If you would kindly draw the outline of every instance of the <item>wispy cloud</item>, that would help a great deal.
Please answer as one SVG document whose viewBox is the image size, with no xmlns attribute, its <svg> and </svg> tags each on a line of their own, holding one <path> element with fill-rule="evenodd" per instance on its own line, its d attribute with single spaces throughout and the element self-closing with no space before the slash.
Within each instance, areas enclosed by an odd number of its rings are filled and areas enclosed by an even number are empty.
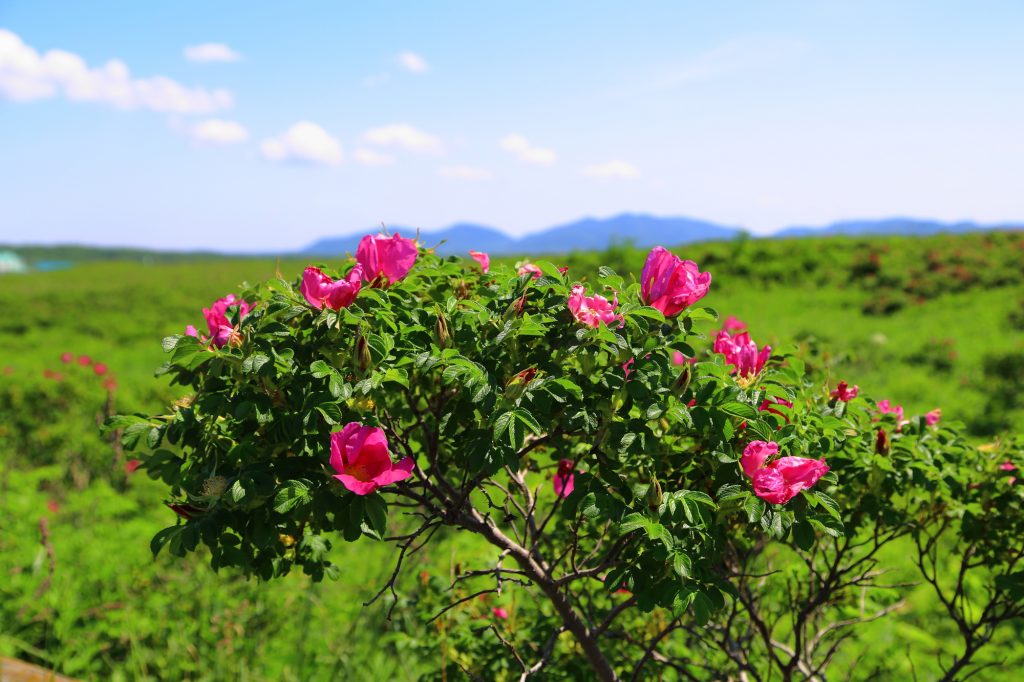
<svg viewBox="0 0 1024 682">
<path fill-rule="evenodd" d="M 452 179 L 477 182 L 490 180 L 493 176 L 491 172 L 483 168 L 465 165 L 454 165 L 450 166 L 443 166 L 438 168 L 438 174 L 443 177 Z"/>
<path fill-rule="evenodd" d="M 423 57 L 411 51 L 404 51 L 396 56 L 395 61 L 403 69 L 412 73 L 422 74 L 428 71 L 430 67 Z"/>
<path fill-rule="evenodd" d="M 797 58 L 810 48 L 809 43 L 791 38 L 774 36 L 735 38 L 681 62 L 661 67 L 640 80 L 639 85 L 625 88 L 631 92 L 658 89 L 667 89 L 710 80 L 733 73 L 772 67 Z"/>
<path fill-rule="evenodd" d="M 219 145 L 230 145 L 243 142 L 249 138 L 249 131 L 239 123 L 234 121 L 221 119 L 208 119 L 191 126 L 188 130 L 189 137 L 198 142 Z"/>
<path fill-rule="evenodd" d="M 343 156 L 341 143 L 325 131 L 320 125 L 307 121 L 300 121 L 289 128 L 280 136 L 263 140 L 260 147 L 262 155 L 268 160 L 282 163 L 287 161 L 335 166 L 341 164 Z"/>
<path fill-rule="evenodd" d="M 557 156 L 553 150 L 531 145 L 527 139 L 521 135 L 511 134 L 502 138 L 499 142 L 501 148 L 513 154 L 522 161 L 530 164 L 547 166 L 555 163 Z"/>
<path fill-rule="evenodd" d="M 440 154 L 444 151 L 443 145 L 438 137 L 419 130 L 408 124 L 391 124 L 367 130 L 364 134 L 362 139 L 367 143 L 374 145 L 394 148 L 417 153 Z"/>
<path fill-rule="evenodd" d="M 8 30 L 0 29 L 0 97 L 14 101 L 28 101 L 62 96 L 70 101 L 100 103 L 126 110 L 143 109 L 161 112 L 183 114 L 211 113 L 230 108 L 233 101 L 231 93 L 224 89 L 211 90 L 186 87 L 167 77 L 133 78 L 127 65 L 118 60 L 111 60 L 101 67 L 89 67 L 81 56 L 66 51 L 54 49 L 41 54 L 23 42 L 19 36 Z"/>
<path fill-rule="evenodd" d="M 583 168 L 583 175 L 590 178 L 599 180 L 620 179 L 634 179 L 639 177 L 640 173 L 639 169 L 631 163 L 620 160 L 613 160 L 604 163 L 589 165 Z"/>
<path fill-rule="evenodd" d="M 186 60 L 194 62 L 236 62 L 242 60 L 242 55 L 225 44 L 221 43 L 206 43 L 187 47 L 183 51 Z"/>
<path fill-rule="evenodd" d="M 388 166 L 394 164 L 395 160 L 393 156 L 370 149 L 366 148 L 359 148 L 352 154 L 355 161 L 363 165 L 374 167 Z"/>
</svg>

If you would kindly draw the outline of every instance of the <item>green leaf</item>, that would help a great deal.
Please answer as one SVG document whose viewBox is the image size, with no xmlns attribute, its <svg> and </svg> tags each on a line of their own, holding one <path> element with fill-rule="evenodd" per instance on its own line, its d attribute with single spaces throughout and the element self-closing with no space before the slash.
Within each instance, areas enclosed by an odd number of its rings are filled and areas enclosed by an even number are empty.
<svg viewBox="0 0 1024 682">
<path fill-rule="evenodd" d="M 692 577 L 692 560 L 687 554 L 681 553 L 676 553 L 673 557 L 673 569 L 680 578 L 685 579 Z"/>
<path fill-rule="evenodd" d="M 322 360 L 316 360 L 309 367 L 310 372 L 314 378 L 323 378 L 337 373 L 329 364 Z"/>
<path fill-rule="evenodd" d="M 802 550 L 807 551 L 813 547 L 815 539 L 814 527 L 806 520 L 802 520 L 792 526 L 793 539 L 796 546 Z"/>
<path fill-rule="evenodd" d="M 721 411 L 737 418 L 753 420 L 758 418 L 758 412 L 753 406 L 736 401 L 732 401 L 716 406 Z"/>
<path fill-rule="evenodd" d="M 620 531 L 623 533 L 628 533 L 641 528 L 645 528 L 651 524 L 652 522 L 641 514 L 634 512 L 624 517 L 619 524 Z"/>
<path fill-rule="evenodd" d="M 299 506 L 304 505 L 310 501 L 309 491 L 311 486 L 311 482 L 304 479 L 286 481 L 274 497 L 274 511 L 281 513 L 286 513 L 294 509 Z"/>
<path fill-rule="evenodd" d="M 365 517 L 369 523 L 369 526 L 379 535 L 383 536 L 386 532 L 388 513 L 388 508 L 386 502 L 380 494 L 374 494 L 366 497 L 365 502 L 366 502 Z"/>
<path fill-rule="evenodd" d="M 257 373 L 266 364 L 270 361 L 270 357 L 264 353 L 258 352 L 248 357 L 243 361 L 242 370 L 245 373 Z"/>
<path fill-rule="evenodd" d="M 841 520 L 840 508 L 838 504 L 834 499 L 822 492 L 816 492 L 815 496 L 821 504 L 831 516 L 838 520 Z"/>
</svg>

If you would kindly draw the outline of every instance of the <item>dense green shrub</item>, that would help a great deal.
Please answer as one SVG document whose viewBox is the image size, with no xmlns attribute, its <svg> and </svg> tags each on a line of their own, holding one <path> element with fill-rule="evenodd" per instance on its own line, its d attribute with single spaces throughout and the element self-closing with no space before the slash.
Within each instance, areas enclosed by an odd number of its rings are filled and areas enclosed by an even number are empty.
<svg viewBox="0 0 1024 682">
<path fill-rule="evenodd" d="M 921 580 L 932 587 L 963 646 L 936 653 L 946 679 L 960 679 L 984 665 L 977 654 L 1023 606 L 1021 495 L 998 468 L 1013 444 L 979 453 L 931 414 L 906 420 L 901 407 L 879 410 L 870 399 L 831 391 L 826 378 L 789 352 L 768 353 L 737 331 L 719 333 L 711 350 L 692 325 L 717 314 L 699 306 L 695 266 L 678 285 L 688 307 L 678 312 L 655 293 L 646 272 L 640 285 L 604 267 L 586 288 L 551 263 L 482 272 L 477 264 L 420 250 L 403 253 L 396 271 L 385 254 L 361 258 L 337 280 L 308 269 L 300 283 L 275 279 L 243 292 L 244 306 L 225 298 L 206 312 L 210 333 L 167 337 L 165 373 L 193 392 L 160 416 L 115 416 L 107 429 L 123 429 L 125 447 L 141 447 L 144 469 L 167 484 L 180 522 L 156 534 L 152 550 L 183 556 L 204 544 L 215 569 L 232 567 L 268 580 L 300 568 L 314 578 L 346 579 L 348 568 L 330 561 L 331 542 L 361 540 L 393 542 L 397 553 L 394 572 L 380 576 L 381 594 L 418 612 L 446 634 L 440 678 L 460 670 L 485 679 L 540 673 L 547 679 L 638 677 L 657 668 L 675 668 L 694 680 L 742 676 L 822 679 L 853 627 L 900 610 L 900 586 L 881 582 L 878 565 L 887 546 L 902 542 L 910 549 Z M 394 582 L 409 560 L 444 527 L 467 533 L 494 548 L 491 561 L 474 556 L 442 585 L 427 575 L 418 602 L 399 601 Z M 496 605 L 486 626 L 464 605 L 505 590 L 524 594 L 515 613 Z"/>
</svg>

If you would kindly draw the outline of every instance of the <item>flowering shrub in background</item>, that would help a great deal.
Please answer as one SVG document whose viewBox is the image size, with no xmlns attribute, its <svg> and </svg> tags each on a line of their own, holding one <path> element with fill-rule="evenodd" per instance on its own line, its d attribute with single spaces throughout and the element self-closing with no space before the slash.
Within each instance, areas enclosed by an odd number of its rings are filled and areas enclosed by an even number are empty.
<svg viewBox="0 0 1024 682">
<path fill-rule="evenodd" d="M 979 457 L 933 415 L 884 421 L 889 403 L 874 403 L 844 383 L 830 391 L 828 378 L 785 349 L 759 348 L 735 317 L 709 342 L 694 326 L 718 319 L 716 312 L 696 305 L 709 290 L 711 275 L 660 247 L 652 251 L 641 273 L 618 274 L 607 267 L 585 284 L 546 260 L 511 268 L 480 259 L 441 258 L 410 239 L 376 234 L 361 240 L 355 262 L 313 267 L 218 301 L 209 341 L 191 333 L 163 339 L 169 360 L 159 371 L 192 392 L 161 416 L 113 416 L 106 428 L 124 430 L 126 448 L 142 446 L 141 468 L 167 484 L 176 521 L 153 538 L 152 549 L 182 556 L 205 545 L 213 569 L 235 568 L 268 581 L 299 568 L 315 580 L 346 575 L 330 558 L 332 542 L 361 540 L 394 543 L 397 566 L 379 580 L 389 608 L 418 608 L 426 621 L 446 623 L 438 680 L 469 674 L 486 679 L 639 679 L 669 667 L 693 679 L 821 679 L 851 627 L 901 609 L 899 593 L 878 582 L 879 550 L 898 541 L 915 555 L 922 579 L 940 595 L 965 646 L 946 665 L 951 680 L 971 673 L 978 652 L 1000 624 L 1020 616 L 1024 597 L 1021 498 L 1000 474 L 1001 452 Z M 410 556 L 430 545 L 441 527 L 471 535 L 494 552 L 462 559 L 449 581 L 426 577 L 415 601 L 399 596 L 396 580 Z M 520 597 L 513 610 L 487 602 L 475 608 L 490 624 L 462 618 L 481 597 Z"/>
</svg>

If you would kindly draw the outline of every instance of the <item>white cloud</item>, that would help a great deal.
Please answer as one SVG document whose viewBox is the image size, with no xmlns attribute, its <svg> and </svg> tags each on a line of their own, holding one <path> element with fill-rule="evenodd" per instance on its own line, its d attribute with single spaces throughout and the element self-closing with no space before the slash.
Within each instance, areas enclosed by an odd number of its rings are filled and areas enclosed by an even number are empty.
<svg viewBox="0 0 1024 682">
<path fill-rule="evenodd" d="M 249 138 L 249 132 L 245 127 L 234 121 L 219 119 L 209 119 L 200 122 L 191 127 L 188 132 L 193 139 L 200 142 L 221 145 L 229 145 L 243 142 Z"/>
<path fill-rule="evenodd" d="M 188 46 L 183 51 L 186 59 L 193 62 L 236 62 L 241 60 L 242 55 L 223 43 L 205 43 L 200 45 Z"/>
<path fill-rule="evenodd" d="M 412 152 L 438 154 L 443 153 L 443 145 L 437 137 L 419 130 L 408 124 L 393 124 L 367 130 L 363 136 L 365 142 L 379 146 L 394 147 Z"/>
<path fill-rule="evenodd" d="M 182 114 L 210 113 L 229 108 L 233 99 L 230 92 L 220 89 L 188 88 L 166 77 L 133 78 L 125 64 L 118 60 L 110 60 L 104 66 L 90 68 L 80 56 L 63 50 L 50 50 L 41 55 L 11 31 L 0 29 L 0 98 L 16 101 L 28 101 L 63 96 L 71 101 L 101 103 L 127 110 L 139 109 Z"/>
<path fill-rule="evenodd" d="M 396 63 L 404 69 L 413 73 L 424 73 L 429 70 L 429 66 L 423 57 L 410 51 L 406 51 L 396 55 Z"/>
<path fill-rule="evenodd" d="M 462 165 L 455 165 L 453 166 L 443 166 L 438 169 L 438 174 L 443 177 L 451 179 L 470 181 L 484 181 L 492 179 L 492 173 L 486 169 L 472 166 Z"/>
<path fill-rule="evenodd" d="M 358 148 L 353 154 L 353 158 L 359 163 L 368 166 L 378 167 L 392 165 L 395 160 L 393 156 L 381 153 L 371 149 L 363 148 Z"/>
<path fill-rule="evenodd" d="M 583 168 L 583 174 L 588 177 L 596 179 L 633 179 L 639 177 L 640 173 L 639 169 L 632 164 L 621 160 L 614 160 L 603 163 L 590 165 Z"/>
<path fill-rule="evenodd" d="M 342 147 L 339 141 L 333 137 L 317 124 L 305 120 L 293 125 L 279 137 L 264 139 L 260 147 L 262 155 L 270 161 L 279 162 L 289 161 L 329 165 L 339 165 L 343 159 Z"/>
<path fill-rule="evenodd" d="M 501 148 L 517 156 L 521 161 L 537 165 L 552 165 L 557 160 L 557 156 L 553 150 L 545 148 L 531 146 L 527 139 L 521 135 L 515 134 L 511 134 L 502 138 L 499 142 Z"/>
</svg>

